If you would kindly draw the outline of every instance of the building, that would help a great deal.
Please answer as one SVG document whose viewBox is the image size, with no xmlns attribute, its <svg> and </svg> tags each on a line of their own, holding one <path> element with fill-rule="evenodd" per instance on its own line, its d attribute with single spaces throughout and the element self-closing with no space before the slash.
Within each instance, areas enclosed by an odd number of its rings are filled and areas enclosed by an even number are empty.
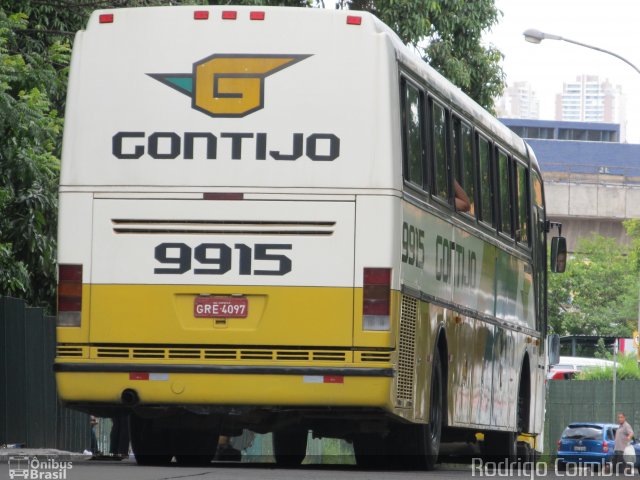
<svg viewBox="0 0 640 480">
<path fill-rule="evenodd" d="M 527 140 L 533 149 L 540 165 L 545 182 L 548 217 L 563 224 L 563 234 L 567 236 L 569 250 L 573 251 L 577 240 L 595 233 L 614 238 L 621 244 L 630 242 L 623 225 L 623 220 L 640 217 L 640 145 L 619 143 L 616 139 L 620 132 L 620 126 L 615 124 L 508 119 L 500 119 L 504 124 Z"/>
<path fill-rule="evenodd" d="M 539 118 L 539 102 L 534 91 L 533 91 L 529 82 L 519 81 L 506 88 L 503 94 L 496 102 L 496 111 L 499 117 L 526 119 L 535 119 Z"/>
<path fill-rule="evenodd" d="M 562 92 L 556 96 L 556 120 L 579 122 L 598 122 L 617 123 L 621 125 L 621 141 L 625 140 L 626 115 L 625 108 L 625 99 L 620 86 L 614 86 L 607 80 L 602 81 L 598 76 L 586 75 L 577 76 L 576 81 L 564 83 Z"/>
<path fill-rule="evenodd" d="M 567 140 L 597 142 L 620 142 L 620 125 L 612 123 L 588 122 L 565 122 L 550 120 L 537 120 L 505 118 L 499 120 L 520 136 L 527 139 Z"/>
</svg>

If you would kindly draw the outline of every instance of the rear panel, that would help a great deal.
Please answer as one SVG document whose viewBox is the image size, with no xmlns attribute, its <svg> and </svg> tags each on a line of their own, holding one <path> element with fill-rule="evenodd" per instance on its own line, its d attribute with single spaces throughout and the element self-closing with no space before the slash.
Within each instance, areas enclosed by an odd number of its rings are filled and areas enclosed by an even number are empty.
<svg viewBox="0 0 640 480">
<path fill-rule="evenodd" d="M 296 201 L 219 201 L 100 199 L 94 201 L 93 242 L 91 278 L 91 343 L 189 343 L 195 341 L 205 344 L 251 344 L 352 346 L 352 335 L 354 266 L 353 262 L 355 201 L 312 202 Z M 207 311 L 194 312 L 196 296 L 242 296 L 248 301 L 245 311 L 236 312 L 237 317 L 214 320 L 215 312 L 209 317 L 195 317 Z"/>
<path fill-rule="evenodd" d="M 400 158 L 396 158 L 399 132 L 392 127 L 397 114 L 396 59 L 387 28 L 365 14 L 360 25 L 348 25 L 346 13 L 264 7 L 264 20 L 251 20 L 250 8 L 234 8 L 236 19 L 224 20 L 221 7 L 180 7 L 130 9 L 96 13 L 75 41 L 67 106 L 60 191 L 59 264 L 71 266 L 82 281 L 66 290 L 82 294 L 66 304 L 80 305 L 79 326 L 58 326 L 57 382 L 61 399 L 77 404 L 120 404 L 122 390 L 134 388 L 143 404 L 344 405 L 391 408 L 393 333 L 398 311 L 398 242 L 393 227 L 399 220 L 399 200 L 393 193 L 400 185 Z M 363 327 L 363 281 L 365 268 L 390 269 L 387 321 L 380 330 Z M 195 10 L 210 12 L 205 20 L 195 19 Z"/>
</svg>

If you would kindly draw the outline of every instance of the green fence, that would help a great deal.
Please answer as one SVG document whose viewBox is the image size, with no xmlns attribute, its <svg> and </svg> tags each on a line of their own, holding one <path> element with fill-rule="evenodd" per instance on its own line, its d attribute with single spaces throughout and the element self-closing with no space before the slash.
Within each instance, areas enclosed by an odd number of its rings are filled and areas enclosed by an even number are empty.
<svg viewBox="0 0 640 480">
<path fill-rule="evenodd" d="M 77 452 L 90 448 L 90 433 L 89 420 L 87 415 L 64 408 L 58 403 L 52 366 L 54 361 L 56 344 L 55 335 L 55 318 L 44 316 L 43 309 L 27 307 L 22 300 L 0 296 L 0 444 L 22 444 L 29 448 L 55 448 Z"/>
<path fill-rule="evenodd" d="M 556 443 L 566 425 L 573 422 L 592 422 L 615 423 L 615 419 L 613 415 L 613 381 L 559 381 L 548 381 L 548 392 L 546 406 L 544 449 L 546 453 L 555 453 Z M 635 432 L 640 436 L 640 381 L 635 380 L 617 381 L 615 412 L 623 412 Z"/>
</svg>

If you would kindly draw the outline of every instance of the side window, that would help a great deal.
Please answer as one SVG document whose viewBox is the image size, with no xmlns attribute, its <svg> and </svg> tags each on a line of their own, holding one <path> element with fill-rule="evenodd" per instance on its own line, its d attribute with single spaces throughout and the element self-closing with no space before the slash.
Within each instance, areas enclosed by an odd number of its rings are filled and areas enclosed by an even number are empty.
<svg viewBox="0 0 640 480">
<path fill-rule="evenodd" d="M 542 185 L 542 181 L 538 175 L 534 170 L 533 175 L 533 200 L 535 205 L 541 209 L 544 209 L 543 200 Z"/>
<path fill-rule="evenodd" d="M 530 226 L 529 215 L 530 210 L 529 206 L 528 183 L 528 171 L 526 167 L 520 163 L 516 163 L 516 168 L 517 208 L 517 216 L 518 222 L 516 239 L 522 244 L 529 245 L 529 224 Z"/>
<path fill-rule="evenodd" d="M 455 180 L 458 185 L 454 185 L 454 196 L 458 197 L 458 189 L 461 189 L 469 203 L 469 207 L 465 210 L 460 210 L 474 216 L 476 211 L 475 204 L 475 172 L 473 155 L 472 134 L 472 130 L 470 126 L 457 117 L 454 117 L 453 135 L 453 139 L 455 174 Z"/>
<path fill-rule="evenodd" d="M 432 102 L 431 116 L 433 140 L 433 144 L 434 194 L 435 195 L 445 201 L 449 202 L 449 185 L 447 163 L 447 142 L 446 111 L 442 106 L 434 102 Z"/>
<path fill-rule="evenodd" d="M 501 150 L 498 150 L 498 163 L 497 167 L 498 177 L 499 201 L 500 219 L 500 231 L 510 236 L 512 235 L 511 207 L 510 186 L 509 163 L 509 159 L 506 153 Z"/>
<path fill-rule="evenodd" d="M 480 220 L 490 225 L 493 225 L 493 213 L 491 171 L 491 151 L 489 141 L 482 137 L 479 137 L 478 144 L 479 183 L 480 216 Z"/>
<path fill-rule="evenodd" d="M 405 179 L 412 183 L 422 187 L 423 183 L 423 133 L 422 96 L 419 90 L 414 86 L 406 81 L 403 81 L 403 129 L 404 151 L 404 175 Z"/>
</svg>

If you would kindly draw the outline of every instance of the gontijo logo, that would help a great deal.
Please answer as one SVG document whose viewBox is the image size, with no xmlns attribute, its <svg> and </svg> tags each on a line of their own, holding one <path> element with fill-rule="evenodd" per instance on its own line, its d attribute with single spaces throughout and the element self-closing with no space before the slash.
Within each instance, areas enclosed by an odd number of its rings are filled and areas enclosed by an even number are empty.
<svg viewBox="0 0 640 480">
<path fill-rule="evenodd" d="M 191 107 L 213 117 L 243 117 L 263 108 L 264 104 L 264 88 L 265 78 L 309 57 L 311 55 L 273 55 L 251 54 L 215 54 L 193 63 L 193 70 L 191 74 L 177 73 L 170 74 L 148 73 L 149 76 L 178 91 L 193 98 Z"/>
</svg>

